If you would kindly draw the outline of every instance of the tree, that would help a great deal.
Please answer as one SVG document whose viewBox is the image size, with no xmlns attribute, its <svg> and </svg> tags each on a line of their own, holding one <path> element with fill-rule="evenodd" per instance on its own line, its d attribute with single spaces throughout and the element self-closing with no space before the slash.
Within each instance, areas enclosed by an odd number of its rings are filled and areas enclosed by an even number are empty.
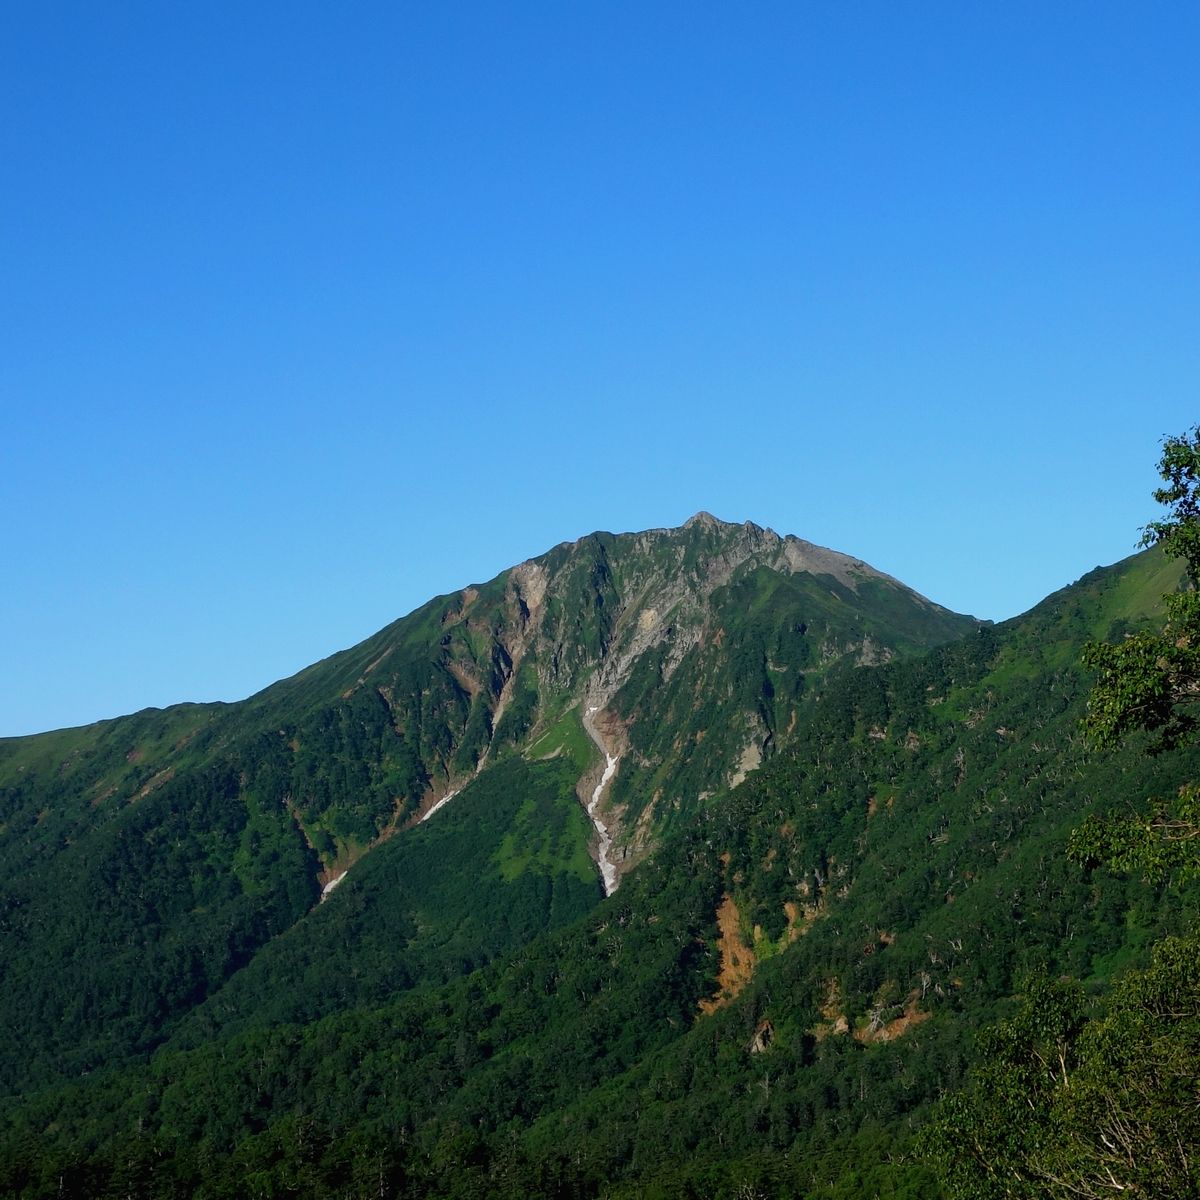
<svg viewBox="0 0 1200 1200">
<path fill-rule="evenodd" d="M 1200 937 L 1195 930 L 1188 937 L 1163 939 L 1154 949 L 1150 967 L 1128 973 L 1113 987 L 1104 1016 L 1085 1021 L 1081 993 L 1070 984 L 1034 981 L 1018 1014 L 985 1037 L 972 1091 L 945 1101 L 924 1136 L 924 1149 L 952 1200 L 1071 1198 L 1090 1200 L 1120 1195 L 1187 1200 L 1200 1196 Z M 1110 748 L 1137 730 L 1152 733 L 1151 753 L 1161 753 L 1195 739 L 1200 724 L 1200 426 L 1164 442 L 1159 469 L 1166 486 L 1154 491 L 1155 500 L 1170 506 L 1169 516 L 1145 526 L 1142 542 L 1183 560 L 1186 579 L 1183 589 L 1164 597 L 1165 624 L 1160 631 L 1135 633 L 1114 644 L 1089 644 L 1083 661 L 1098 671 L 1084 725 L 1096 745 Z M 1076 860 L 1161 881 L 1200 875 L 1200 786 L 1187 784 L 1170 804 L 1157 804 L 1144 814 L 1086 821 L 1070 838 L 1069 852 Z"/>
<path fill-rule="evenodd" d="M 1195 740 L 1200 724 L 1200 429 L 1199 425 L 1186 434 L 1165 440 L 1158 470 L 1166 486 L 1154 491 L 1155 500 L 1170 507 L 1169 516 L 1149 523 L 1143 531 L 1142 545 L 1162 547 L 1170 556 L 1183 560 L 1186 582 L 1183 589 L 1163 597 L 1166 621 L 1161 631 L 1129 634 L 1120 643 L 1091 643 L 1085 648 L 1084 661 L 1100 673 L 1089 700 L 1085 728 L 1098 747 L 1111 747 L 1138 730 L 1155 735 L 1149 750 L 1156 754 Z M 1120 872 L 1138 872 L 1155 882 L 1200 873 L 1200 788 L 1190 783 L 1170 802 L 1133 816 L 1088 819 L 1070 838 L 1070 856 L 1087 865 L 1103 863 Z"/>
<path fill-rule="evenodd" d="M 1166 623 L 1160 631 L 1130 634 L 1118 643 L 1091 643 L 1084 649 L 1084 663 L 1099 673 L 1091 695 L 1085 727 L 1098 746 L 1113 747 L 1134 731 L 1145 730 L 1155 735 L 1152 752 L 1167 751 L 1196 738 L 1200 697 L 1200 450 L 1200 425 L 1187 434 L 1165 440 L 1158 470 L 1166 485 L 1154 491 L 1155 500 L 1172 508 L 1168 517 L 1149 523 L 1143 530 L 1142 545 L 1162 547 L 1168 555 L 1183 560 L 1187 580 L 1184 589 L 1164 597 Z"/>
<path fill-rule="evenodd" d="M 986 1034 L 972 1092 L 945 1100 L 923 1138 L 923 1152 L 938 1172 L 949 1200 L 1099 1200 L 1120 1195 L 1160 1200 L 1193 1200 L 1200 1192 L 1200 1172 L 1194 1160 L 1200 1143 L 1200 1107 L 1196 1102 L 1196 1077 L 1200 1054 L 1200 938 L 1166 938 L 1155 947 L 1150 967 L 1126 974 L 1114 987 L 1105 1015 L 1087 1022 L 1079 988 L 1065 981 L 1038 981 L 1031 985 L 1017 1014 Z"/>
</svg>

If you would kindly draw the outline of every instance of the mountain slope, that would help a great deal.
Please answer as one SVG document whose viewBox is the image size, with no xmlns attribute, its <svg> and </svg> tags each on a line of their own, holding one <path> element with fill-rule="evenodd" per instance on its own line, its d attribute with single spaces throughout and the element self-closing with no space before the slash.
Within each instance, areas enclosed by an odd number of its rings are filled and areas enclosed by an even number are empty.
<svg viewBox="0 0 1200 1200">
<path fill-rule="evenodd" d="M 1083 640 L 1140 622 L 1179 575 L 1154 554 L 1090 575 L 1019 619 L 915 658 L 864 668 L 832 667 L 812 691 L 789 744 L 727 797 L 712 797 L 616 894 L 590 912 L 459 980 L 306 1023 L 195 1029 L 143 1066 L 59 1090 L 7 1110 L 0 1157 L 31 1195 L 49 1194 L 55 1180 L 98 1190 L 135 1174 L 141 1194 L 244 1195 L 248 1186 L 355 1195 L 747 1195 L 936 1195 L 920 1167 L 894 1155 L 936 1094 L 958 1082 L 971 1055 L 970 1031 L 996 1016 L 1028 970 L 1066 971 L 1098 985 L 1156 936 L 1196 918 L 1196 895 L 1080 871 L 1064 860 L 1065 833 L 1088 811 L 1170 792 L 1200 766 L 1194 754 L 1147 760 L 1135 751 L 1092 755 L 1077 734 L 1088 681 L 1077 661 Z M 283 959 L 255 982 L 262 1003 L 294 982 Z M 327 911 L 355 895 L 339 888 Z"/>
<path fill-rule="evenodd" d="M 18 1091 L 149 1053 L 192 1011 L 204 1028 L 245 1019 L 238 984 L 206 1006 L 266 949 L 269 963 L 287 960 L 312 983 L 279 1008 L 279 1020 L 377 1001 L 400 987 L 444 981 L 564 921 L 603 898 L 598 869 L 586 879 L 585 855 L 605 844 L 612 871 L 626 872 L 674 826 L 685 827 L 707 800 L 785 743 L 818 682 L 833 670 L 931 646 L 975 627 L 855 559 L 747 524 L 735 527 L 701 514 L 681 529 L 588 536 L 417 610 L 367 640 L 235 705 L 187 705 L 0 744 L 0 1018 L 21 1050 L 0 1059 L 0 1092 Z M 353 903 L 364 907 L 356 928 L 405 943 L 396 963 L 376 954 L 335 977 L 348 937 L 337 914 Z M 578 806 L 595 795 L 607 840 L 601 842 Z M 601 748 L 617 773 L 601 793 Z M 316 908 L 322 892 L 353 868 L 327 905 Z M 455 804 L 467 812 L 437 834 Z"/>
</svg>

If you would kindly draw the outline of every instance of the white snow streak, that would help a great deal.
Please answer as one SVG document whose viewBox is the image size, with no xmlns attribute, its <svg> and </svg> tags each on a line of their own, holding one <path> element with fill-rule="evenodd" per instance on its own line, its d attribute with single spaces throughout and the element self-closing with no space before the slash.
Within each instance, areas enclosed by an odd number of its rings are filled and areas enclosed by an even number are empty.
<svg viewBox="0 0 1200 1200">
<path fill-rule="evenodd" d="M 323 902 L 333 890 L 340 884 L 347 874 L 345 870 L 325 884 L 322 890 L 321 899 Z"/>
<path fill-rule="evenodd" d="M 436 812 L 455 796 L 457 795 L 460 789 L 454 789 L 449 791 L 433 806 L 427 811 L 421 819 L 421 823 L 426 821 Z"/>
<path fill-rule="evenodd" d="M 604 792 L 617 770 L 620 759 L 618 755 L 609 754 L 588 718 L 598 709 L 596 705 L 588 707 L 583 723 L 586 731 L 605 756 L 606 766 L 593 792 L 591 800 L 587 807 L 587 812 L 599 835 L 597 858 L 601 873 L 605 896 L 613 895 L 619 883 L 619 877 L 616 866 L 609 857 L 612 846 L 612 839 L 608 829 L 597 813 Z"/>
<path fill-rule="evenodd" d="M 437 811 L 456 795 L 460 789 L 455 789 L 446 793 L 421 819 L 422 823 L 427 820 Z M 322 890 L 320 900 L 324 901 L 335 888 L 340 884 L 347 874 L 345 870 L 325 884 Z"/>
</svg>

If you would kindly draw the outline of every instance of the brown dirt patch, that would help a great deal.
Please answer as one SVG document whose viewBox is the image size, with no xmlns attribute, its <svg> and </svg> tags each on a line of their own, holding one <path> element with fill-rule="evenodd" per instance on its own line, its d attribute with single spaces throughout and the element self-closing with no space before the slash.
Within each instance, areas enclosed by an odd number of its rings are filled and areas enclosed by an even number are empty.
<svg viewBox="0 0 1200 1200">
<path fill-rule="evenodd" d="M 174 777 L 176 771 L 175 767 L 168 767 L 158 772 L 148 780 L 132 799 L 140 800 Z"/>
<path fill-rule="evenodd" d="M 360 848 L 356 846 L 343 848 L 334 861 L 329 866 L 318 872 L 317 880 L 322 889 L 334 880 L 343 875 L 362 858 L 365 853 L 377 843 L 373 843 L 372 847 Z"/>
<path fill-rule="evenodd" d="M 820 907 L 816 905 L 807 905 L 802 907 L 793 901 L 786 901 L 783 906 L 787 920 L 787 940 L 789 944 L 795 942 L 800 937 L 807 933 L 820 913 Z"/>
<path fill-rule="evenodd" d="M 360 683 L 368 676 L 373 673 L 376 669 L 391 652 L 394 647 L 388 646 L 378 657 L 365 668 L 360 679 Z"/>
<path fill-rule="evenodd" d="M 478 599 L 480 593 L 473 587 L 468 587 L 460 593 L 461 601 L 459 607 L 448 611 L 443 614 L 441 622 L 443 628 L 461 623 L 467 616 L 470 610 Z"/>
<path fill-rule="evenodd" d="M 751 978 L 757 961 L 753 951 L 746 942 L 741 930 L 740 914 L 731 896 L 726 892 L 717 911 L 718 924 L 720 932 L 718 943 L 721 959 L 721 965 L 718 975 L 718 989 L 712 997 L 700 1002 L 700 1011 L 707 1015 L 728 1004 L 738 995 Z"/>
<path fill-rule="evenodd" d="M 117 784 L 112 784 L 103 791 L 96 795 L 91 802 L 91 807 L 95 808 L 100 806 L 106 800 L 112 796 L 117 790 Z M 103 781 L 101 781 L 96 787 L 103 787 Z"/>
<path fill-rule="evenodd" d="M 827 995 L 819 1010 L 826 1022 L 817 1024 L 811 1031 L 816 1040 L 820 1041 L 829 1036 L 846 1034 L 849 1030 L 848 1020 L 841 1008 L 843 1003 L 838 982 L 836 978 L 830 980 Z"/>
<path fill-rule="evenodd" d="M 477 677 L 460 662 L 451 662 L 446 665 L 450 673 L 473 700 L 482 688 Z"/>
<path fill-rule="evenodd" d="M 868 1027 L 854 1030 L 854 1039 L 863 1044 L 869 1044 L 892 1041 L 902 1036 L 911 1028 L 929 1019 L 932 1013 L 917 1009 L 917 993 L 911 993 L 903 1014 L 872 1031 Z"/>
<path fill-rule="evenodd" d="M 930 1018 L 932 1014 L 927 1011 L 916 1010 L 909 1008 L 902 1016 L 897 1018 L 880 1029 L 875 1036 L 876 1041 L 891 1041 L 901 1036 L 914 1026 L 921 1023 Z"/>
</svg>

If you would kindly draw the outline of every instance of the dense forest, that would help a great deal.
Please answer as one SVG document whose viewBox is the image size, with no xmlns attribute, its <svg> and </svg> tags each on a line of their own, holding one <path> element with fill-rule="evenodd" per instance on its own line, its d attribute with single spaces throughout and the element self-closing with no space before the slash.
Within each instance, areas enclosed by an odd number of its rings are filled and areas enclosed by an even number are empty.
<svg viewBox="0 0 1200 1200">
<path fill-rule="evenodd" d="M 15 863 L 0 909 L 7 1046 L 0 1062 L 0 1192 L 12 1196 L 679 1197 L 1188 1197 L 1198 1194 L 1200 995 L 1193 700 L 1200 677 L 1200 522 L 1194 503 L 1200 451 L 1190 436 L 1166 444 L 1160 500 L 1169 507 L 1141 555 L 1093 572 L 1002 626 L 953 617 L 879 577 L 779 571 L 775 543 L 704 522 L 636 548 L 603 539 L 550 552 L 546 594 L 508 579 L 437 602 L 366 644 L 238 707 L 191 706 L 0 746 L 2 845 Z M 600 889 L 580 790 L 596 779 L 596 752 L 577 721 L 582 696 L 607 703 L 627 767 L 610 803 L 645 834 L 615 895 Z M 721 575 L 710 564 L 746 543 L 754 548 Z M 458 793 L 427 822 L 418 817 L 454 783 Z M 752 733 L 760 766 L 738 763 Z"/>
</svg>

